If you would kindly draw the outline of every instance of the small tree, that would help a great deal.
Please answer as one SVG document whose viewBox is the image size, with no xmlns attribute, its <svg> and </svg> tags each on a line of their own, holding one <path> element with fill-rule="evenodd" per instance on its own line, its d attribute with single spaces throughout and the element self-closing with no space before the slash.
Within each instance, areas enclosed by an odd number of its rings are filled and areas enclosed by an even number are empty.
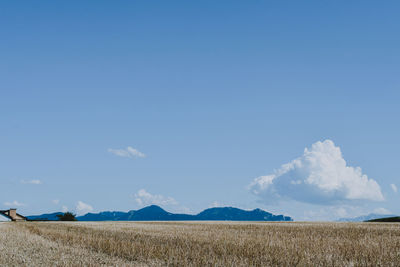
<svg viewBox="0 0 400 267">
<path fill-rule="evenodd" d="M 58 217 L 60 221 L 77 221 L 76 216 L 76 215 L 71 212 L 66 212 L 62 214 L 58 214 L 57 217 Z"/>
</svg>

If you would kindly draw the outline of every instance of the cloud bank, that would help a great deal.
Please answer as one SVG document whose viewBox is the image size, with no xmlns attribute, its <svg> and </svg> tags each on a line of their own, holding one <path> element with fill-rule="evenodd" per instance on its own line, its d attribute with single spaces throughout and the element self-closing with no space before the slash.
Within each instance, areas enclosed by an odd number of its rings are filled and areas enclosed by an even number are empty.
<svg viewBox="0 0 400 267">
<path fill-rule="evenodd" d="M 24 206 L 26 205 L 15 200 L 12 202 L 4 202 L 4 205 L 12 208 L 15 207 L 13 208 L 18 207 Z"/>
<path fill-rule="evenodd" d="M 330 140 L 326 140 L 322 142 L 319 141 L 313 144 L 310 149 L 305 148 L 303 155 L 296 159 L 282 166 L 272 174 L 256 178 L 249 186 L 250 191 L 258 196 L 263 203 L 270 203 L 282 199 L 289 199 L 307 203 L 328 205 L 332 204 L 359 200 L 380 201 L 384 200 L 379 184 L 374 180 L 367 177 L 362 171 L 360 167 L 355 167 L 347 166 L 340 149 Z"/>
<path fill-rule="evenodd" d="M 127 148 L 123 149 L 108 149 L 108 152 L 120 157 L 135 158 L 142 158 L 146 157 L 146 155 L 136 149 L 129 146 Z"/>
<path fill-rule="evenodd" d="M 164 206 L 169 205 L 177 205 L 178 203 L 174 198 L 170 197 L 165 197 L 161 195 L 153 195 L 148 192 L 144 189 L 140 189 L 134 196 L 135 200 L 137 204 L 141 206 L 153 205 L 160 205 Z"/>
<path fill-rule="evenodd" d="M 76 208 L 76 211 L 78 215 L 83 215 L 89 212 L 93 211 L 93 207 L 90 205 L 81 201 L 78 201 Z M 63 209 L 64 211 L 64 206 Z"/>
</svg>

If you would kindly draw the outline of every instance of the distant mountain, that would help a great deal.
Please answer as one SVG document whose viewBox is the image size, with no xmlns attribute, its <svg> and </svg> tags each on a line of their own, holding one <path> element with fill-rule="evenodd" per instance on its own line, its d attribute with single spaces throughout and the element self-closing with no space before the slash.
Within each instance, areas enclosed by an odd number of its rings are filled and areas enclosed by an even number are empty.
<svg viewBox="0 0 400 267">
<path fill-rule="evenodd" d="M 395 217 L 398 215 L 387 215 L 371 213 L 371 214 L 361 216 L 353 218 L 342 218 L 337 221 L 344 222 L 361 222 L 378 219 L 382 218 Z"/>
<path fill-rule="evenodd" d="M 177 214 L 171 213 L 166 211 L 160 207 L 155 205 L 152 205 L 147 207 L 140 209 L 136 211 L 130 211 L 129 214 L 130 212 L 129 220 L 137 221 L 141 221 L 148 220 L 154 221 L 160 220 L 160 221 L 164 220 L 168 221 L 183 220 L 195 220 L 195 216 L 191 215 L 183 214 Z"/>
<path fill-rule="evenodd" d="M 170 213 L 160 207 L 155 205 L 153 205 L 137 210 L 132 210 L 127 212 L 115 211 L 106 211 L 98 213 L 88 213 L 82 216 L 76 217 L 80 221 L 185 221 L 183 220 L 192 221 L 196 220 L 203 221 L 210 220 L 211 221 L 294 221 L 291 217 L 280 215 L 274 215 L 260 209 L 256 209 L 249 211 L 231 207 L 220 207 L 207 209 L 196 215 Z M 31 216 L 27 216 L 29 220 L 58 220 L 57 214 L 63 214 L 60 212 L 55 213 Z"/>
<path fill-rule="evenodd" d="M 155 205 L 150 206 L 146 207 L 139 210 L 133 210 L 126 212 L 111 212 L 109 211 L 97 213 L 88 213 L 85 215 L 76 218 L 80 221 L 162 221 L 185 220 L 195 220 L 193 215 L 180 214 L 176 214 L 170 213 L 164 210 L 160 207 Z"/>
<path fill-rule="evenodd" d="M 33 220 L 50 221 L 56 221 L 60 219 L 56 216 L 58 215 L 62 215 L 64 213 L 60 212 L 54 212 L 56 213 L 53 213 L 38 215 L 27 216 L 25 217 L 29 220 Z"/>
<path fill-rule="evenodd" d="M 89 221 L 107 221 L 111 220 L 120 221 L 128 220 L 127 218 L 127 214 L 126 212 L 116 211 L 104 211 L 106 212 L 101 212 L 96 214 L 94 213 L 88 213 L 85 215 L 78 217 L 78 220 Z M 84 219 L 79 219 L 79 218 L 83 218 Z"/>
<path fill-rule="evenodd" d="M 260 209 L 255 209 L 251 211 L 248 211 L 236 208 L 230 207 L 221 207 L 217 208 L 213 208 L 207 209 L 196 215 L 196 220 L 218 220 L 241 221 L 292 221 L 292 218 L 286 216 L 280 215 L 274 215 L 268 212 L 264 211 Z"/>
</svg>

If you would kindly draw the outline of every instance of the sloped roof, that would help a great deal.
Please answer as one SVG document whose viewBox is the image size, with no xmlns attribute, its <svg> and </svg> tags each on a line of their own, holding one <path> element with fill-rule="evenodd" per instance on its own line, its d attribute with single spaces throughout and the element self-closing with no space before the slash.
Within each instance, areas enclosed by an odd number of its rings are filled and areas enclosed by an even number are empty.
<svg viewBox="0 0 400 267">
<path fill-rule="evenodd" d="M 3 221 L 11 221 L 11 220 L 7 215 L 0 213 L 0 222 Z"/>
</svg>

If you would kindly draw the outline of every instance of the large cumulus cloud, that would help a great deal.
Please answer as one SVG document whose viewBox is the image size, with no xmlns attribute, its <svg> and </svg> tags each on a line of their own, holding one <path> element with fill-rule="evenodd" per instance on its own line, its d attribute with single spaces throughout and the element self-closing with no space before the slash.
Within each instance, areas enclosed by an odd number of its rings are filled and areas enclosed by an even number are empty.
<svg viewBox="0 0 400 267">
<path fill-rule="evenodd" d="M 253 180 L 249 187 L 251 191 L 263 201 L 267 203 L 279 199 L 291 199 L 303 202 L 318 204 L 331 204 L 335 203 L 361 200 L 378 201 L 384 200 L 379 184 L 374 180 L 367 177 L 362 171 L 360 167 L 355 167 L 347 166 L 340 149 L 330 140 L 326 140 L 322 142 L 319 141 L 313 144 L 310 149 L 305 148 L 303 155 L 289 163 L 283 165 L 273 173 L 269 175 L 259 177 Z"/>
</svg>

